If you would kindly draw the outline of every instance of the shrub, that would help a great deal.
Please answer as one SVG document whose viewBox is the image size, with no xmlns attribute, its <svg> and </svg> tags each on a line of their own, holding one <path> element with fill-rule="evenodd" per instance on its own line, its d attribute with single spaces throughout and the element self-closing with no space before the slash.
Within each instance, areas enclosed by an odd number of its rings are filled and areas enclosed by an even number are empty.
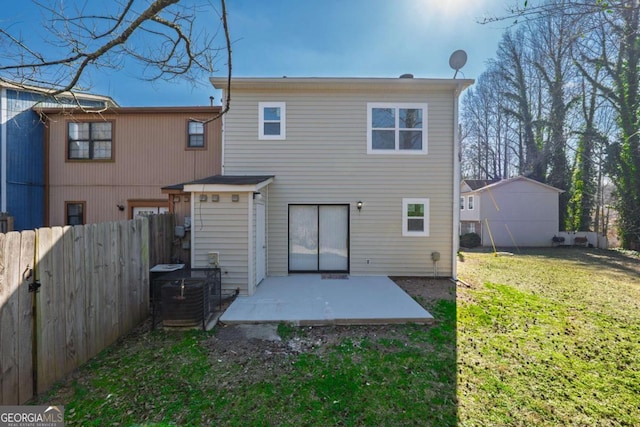
<svg viewBox="0 0 640 427">
<path fill-rule="evenodd" d="M 473 248 L 481 245 L 481 240 L 480 236 L 476 233 L 467 233 L 461 236 L 460 237 L 460 246 L 466 248 Z"/>
</svg>

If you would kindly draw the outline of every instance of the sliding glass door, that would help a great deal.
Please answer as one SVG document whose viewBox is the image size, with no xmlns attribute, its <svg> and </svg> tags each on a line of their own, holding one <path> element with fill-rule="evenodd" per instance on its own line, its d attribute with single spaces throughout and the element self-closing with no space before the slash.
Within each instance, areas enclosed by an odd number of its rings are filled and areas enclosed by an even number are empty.
<svg viewBox="0 0 640 427">
<path fill-rule="evenodd" d="M 289 271 L 296 272 L 348 272 L 349 260 L 349 205 L 289 205 Z"/>
</svg>

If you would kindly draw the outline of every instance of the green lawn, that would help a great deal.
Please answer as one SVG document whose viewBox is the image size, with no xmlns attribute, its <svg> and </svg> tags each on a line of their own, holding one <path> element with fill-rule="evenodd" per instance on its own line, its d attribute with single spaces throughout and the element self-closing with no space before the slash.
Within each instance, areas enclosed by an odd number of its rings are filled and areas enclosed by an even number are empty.
<svg viewBox="0 0 640 427">
<path fill-rule="evenodd" d="M 464 261 L 459 263 L 459 277 L 469 286 L 459 286 L 457 291 L 458 309 L 458 378 L 459 424 L 463 426 L 547 426 L 564 425 L 587 426 L 640 426 L 640 260 L 636 255 L 609 251 L 556 248 L 552 250 L 528 250 L 516 255 L 469 252 L 463 254 Z"/>
<path fill-rule="evenodd" d="M 165 332 L 161 331 L 136 333 L 111 347 L 45 396 L 38 399 L 41 404 L 64 404 L 66 425 L 97 426 L 122 425 L 309 426 L 456 426 L 455 300 L 438 300 L 428 307 L 439 321 L 432 326 L 410 325 L 354 327 L 298 328 L 282 325 L 277 330 L 284 340 L 280 343 L 224 340 L 216 338 L 222 331 Z M 292 344 L 303 345 L 303 351 L 291 351 Z"/>
<path fill-rule="evenodd" d="M 98 426 L 110 425 L 351 426 L 640 426 L 640 259 L 637 254 L 589 249 L 528 250 L 514 255 L 465 251 L 458 270 L 463 283 L 457 287 L 457 313 L 455 301 L 418 298 L 438 320 L 433 326 L 410 325 L 373 327 L 295 328 L 284 324 L 277 328 L 283 342 L 223 341 L 223 330 L 178 332 L 140 330 L 110 348 L 33 403 L 65 405 L 67 425 Z"/>
</svg>

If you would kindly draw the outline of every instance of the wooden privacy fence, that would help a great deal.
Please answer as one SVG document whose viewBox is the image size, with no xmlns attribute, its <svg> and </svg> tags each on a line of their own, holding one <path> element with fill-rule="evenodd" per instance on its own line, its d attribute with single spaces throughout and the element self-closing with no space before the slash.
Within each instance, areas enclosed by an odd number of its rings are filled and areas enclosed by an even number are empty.
<svg viewBox="0 0 640 427">
<path fill-rule="evenodd" d="M 140 218 L 129 221 L 38 229 L 34 231 L 12 232 L 0 236 L 0 405 L 21 404 L 47 389 L 143 321 L 149 315 L 149 273 L 150 263 L 170 262 L 173 215 L 159 215 L 151 218 Z M 37 292 L 30 292 L 36 285 L 40 285 Z M 150 260 L 151 247 L 155 255 Z"/>
</svg>

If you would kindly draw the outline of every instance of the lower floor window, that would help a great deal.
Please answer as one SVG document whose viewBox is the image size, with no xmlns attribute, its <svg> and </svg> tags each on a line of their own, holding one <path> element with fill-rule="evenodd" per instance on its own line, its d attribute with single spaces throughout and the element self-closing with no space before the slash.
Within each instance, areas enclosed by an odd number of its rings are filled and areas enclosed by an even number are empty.
<svg viewBox="0 0 640 427">
<path fill-rule="evenodd" d="M 66 218 L 66 225 L 81 225 L 85 223 L 85 202 L 65 202 Z"/>
<path fill-rule="evenodd" d="M 423 198 L 405 198 L 403 201 L 403 236 L 429 236 L 429 199 Z"/>
</svg>

